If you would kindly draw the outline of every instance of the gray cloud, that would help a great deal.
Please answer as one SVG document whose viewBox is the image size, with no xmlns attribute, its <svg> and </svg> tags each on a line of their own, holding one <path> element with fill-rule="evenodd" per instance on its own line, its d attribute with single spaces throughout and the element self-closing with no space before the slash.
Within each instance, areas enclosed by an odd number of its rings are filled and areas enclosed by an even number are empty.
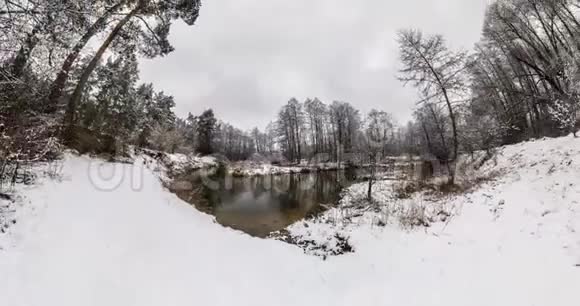
<svg viewBox="0 0 580 306">
<path fill-rule="evenodd" d="M 274 118 L 280 106 L 290 98 L 318 97 L 327 103 L 333 100 L 348 101 L 365 112 L 374 107 L 391 112 L 401 121 L 409 120 L 416 97 L 413 88 L 405 88 L 395 78 L 399 66 L 396 36 L 397 29 L 410 27 L 422 29 L 426 32 L 444 34 L 453 47 L 468 49 L 479 39 L 486 0 L 418 0 L 396 1 L 374 0 L 349 1 L 345 0 L 205 0 L 198 23 L 193 28 L 177 23 L 172 30 L 171 40 L 177 50 L 165 58 L 141 61 L 142 81 L 154 83 L 157 88 L 175 96 L 177 104 L 176 112 L 183 117 L 189 112 L 198 113 L 212 107 L 221 118 L 246 130 L 254 126 L 262 128 Z"/>
</svg>

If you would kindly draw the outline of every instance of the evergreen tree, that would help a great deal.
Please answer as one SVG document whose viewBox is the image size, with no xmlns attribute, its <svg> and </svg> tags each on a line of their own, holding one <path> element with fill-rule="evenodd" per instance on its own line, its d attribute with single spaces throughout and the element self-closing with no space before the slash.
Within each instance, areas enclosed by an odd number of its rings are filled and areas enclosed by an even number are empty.
<svg viewBox="0 0 580 306">
<path fill-rule="evenodd" d="M 104 133 L 117 136 L 121 138 L 128 139 L 134 131 L 134 127 L 139 123 L 139 118 L 143 116 L 135 99 L 135 87 L 138 80 L 138 70 L 136 57 L 134 53 L 130 53 L 122 56 L 116 59 L 109 59 L 105 65 L 99 68 L 97 75 L 99 88 L 95 100 L 98 115 L 95 126 L 99 130 Z"/>
<path fill-rule="evenodd" d="M 217 122 L 212 109 L 208 109 L 201 114 L 198 118 L 198 143 L 197 150 L 200 154 L 207 155 L 214 153 L 214 149 L 212 145 L 214 135 L 216 131 L 216 124 Z"/>
</svg>

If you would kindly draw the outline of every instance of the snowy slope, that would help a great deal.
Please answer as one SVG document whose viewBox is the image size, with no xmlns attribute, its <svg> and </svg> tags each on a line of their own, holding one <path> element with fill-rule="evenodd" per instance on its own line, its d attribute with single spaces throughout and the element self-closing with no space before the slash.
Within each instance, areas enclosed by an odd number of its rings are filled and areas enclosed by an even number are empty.
<svg viewBox="0 0 580 306">
<path fill-rule="evenodd" d="M 252 238 L 214 224 L 210 217 L 199 213 L 164 190 L 154 175 L 150 171 L 143 170 L 142 186 L 134 185 L 129 174 L 141 172 L 126 165 L 103 164 L 103 177 L 107 177 L 115 166 L 118 177 L 125 176 L 119 187 L 112 191 L 99 191 L 88 174 L 98 169 L 97 161 L 81 157 L 68 156 L 63 171 L 66 177 L 62 183 L 47 181 L 42 185 L 26 192 L 35 207 L 34 212 L 16 226 L 9 245 L 0 254 L 0 297 L 2 305 L 75 305 L 231 305 L 234 299 L 243 305 L 284 300 L 297 305 L 306 301 L 306 297 L 287 290 L 287 286 L 297 281 L 296 275 L 312 275 L 299 281 L 304 294 L 311 295 L 320 279 L 315 272 L 320 269 L 317 258 L 304 257 L 299 249 L 277 242 Z M 100 183 L 102 188 L 113 187 Z"/>
<path fill-rule="evenodd" d="M 456 213 L 449 223 L 439 223 L 426 230 L 402 231 L 395 226 L 379 227 L 366 223 L 339 229 L 348 233 L 357 252 L 324 260 L 317 257 L 305 255 L 299 248 L 276 241 L 257 239 L 222 227 L 163 189 L 156 175 L 136 162 L 135 166 L 103 163 L 83 157 L 66 156 L 63 182 L 46 179 L 35 187 L 19 190 L 30 202 L 20 209 L 18 221 L 9 234 L 0 237 L 0 304 L 12 306 L 147 305 L 454 305 L 578 305 L 580 283 L 580 237 L 580 141 L 568 137 L 527 143 L 503 148 L 496 161 L 487 162 L 484 168 L 504 171 L 504 175 L 467 195 L 447 200 Z M 310 224 L 306 231 L 330 234 L 334 230 L 321 224 Z M 117 175 L 112 180 L 94 179 L 107 176 L 114 170 Z"/>
</svg>

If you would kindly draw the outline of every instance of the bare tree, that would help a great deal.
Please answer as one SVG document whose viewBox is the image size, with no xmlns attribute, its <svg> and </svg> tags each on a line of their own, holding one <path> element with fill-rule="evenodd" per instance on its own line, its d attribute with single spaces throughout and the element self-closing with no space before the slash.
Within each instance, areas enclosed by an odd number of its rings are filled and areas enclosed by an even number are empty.
<svg viewBox="0 0 580 306">
<path fill-rule="evenodd" d="M 377 164 L 381 159 L 382 155 L 394 128 L 393 120 L 391 115 L 383 111 L 379 111 L 372 109 L 366 117 L 364 124 L 364 133 L 362 138 L 364 145 L 364 149 L 367 153 L 369 160 L 369 170 L 370 172 L 368 182 L 367 199 L 372 202 L 372 188 L 376 178 Z"/>
<path fill-rule="evenodd" d="M 452 126 L 453 140 L 453 149 L 447 162 L 454 163 L 457 158 L 459 145 L 458 124 L 453 104 L 453 98 L 460 97 L 465 88 L 464 78 L 463 74 L 467 68 L 466 61 L 468 55 L 464 52 L 453 52 L 448 49 L 442 36 L 438 35 L 425 37 L 420 31 L 412 30 L 399 31 L 400 58 L 403 65 L 399 79 L 406 83 L 411 83 L 420 90 L 421 94 L 425 97 L 420 103 L 445 103 Z M 452 167 L 450 167 L 450 184 L 454 183 L 455 176 Z"/>
</svg>

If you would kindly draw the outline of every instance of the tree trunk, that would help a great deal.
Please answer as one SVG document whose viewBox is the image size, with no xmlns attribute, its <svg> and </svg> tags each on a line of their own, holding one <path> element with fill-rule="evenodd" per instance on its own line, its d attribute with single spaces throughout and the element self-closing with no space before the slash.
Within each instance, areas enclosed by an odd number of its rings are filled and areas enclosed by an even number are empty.
<svg viewBox="0 0 580 306">
<path fill-rule="evenodd" d="M 447 92 L 447 91 L 444 87 L 443 90 L 450 117 L 452 124 L 454 143 L 454 148 L 453 146 L 454 151 L 453 158 L 448 160 L 448 166 L 450 178 L 449 182 L 452 186 L 455 182 L 455 174 L 454 165 L 449 165 L 452 163 L 454 164 L 458 157 L 458 134 L 456 120 L 454 112 L 449 98 Z"/>
<path fill-rule="evenodd" d="M 67 107 L 64 124 L 66 130 L 65 133 L 65 140 L 70 140 L 72 129 L 75 123 L 75 114 L 77 106 L 80 103 L 84 89 L 92 73 L 97 66 L 103 55 L 113 41 L 117 36 L 128 21 L 137 14 L 141 7 L 138 5 L 118 23 L 101 46 L 87 67 L 85 68 L 69 101 Z"/>
<path fill-rule="evenodd" d="M 370 203 L 372 200 L 372 193 L 373 179 L 371 174 L 371 178 L 370 176 L 369 180 L 367 194 L 367 199 Z"/>
<path fill-rule="evenodd" d="M 24 43 L 19 50 L 13 62 L 11 70 L 11 76 L 15 78 L 21 77 L 24 70 L 32 52 L 32 51 L 37 45 L 39 40 L 37 36 L 36 36 L 41 29 L 41 25 L 37 24 L 29 34 L 28 34 Z"/>
<path fill-rule="evenodd" d="M 92 37 L 98 33 L 101 28 L 105 26 L 107 20 L 123 6 L 126 1 L 124 0 L 107 10 L 99 19 L 95 21 L 80 40 L 76 44 L 66 58 L 55 80 L 51 86 L 51 90 L 48 97 L 46 112 L 54 112 L 58 104 L 58 101 L 61 96 L 69 76 L 69 74 L 76 60 L 81 52 Z"/>
<path fill-rule="evenodd" d="M 421 125 L 427 142 L 429 152 L 433 154 L 434 152 L 433 146 L 431 140 L 428 130 L 424 122 L 425 121 L 421 121 Z"/>
<path fill-rule="evenodd" d="M 457 159 L 458 151 L 458 136 L 456 120 L 455 116 L 448 93 L 444 83 L 440 75 L 435 69 L 431 63 L 417 47 L 416 50 L 418 52 L 425 63 L 429 68 L 436 80 L 439 87 L 442 91 L 449 113 L 450 118 L 452 123 L 453 136 L 454 140 L 453 154 L 453 158 L 448 158 L 448 162 L 453 162 Z M 455 176 L 454 178 L 454 173 L 450 173 L 450 184 L 454 184 Z M 450 166 L 447 168 L 451 170 Z"/>
<path fill-rule="evenodd" d="M 376 153 L 372 153 L 370 156 L 370 171 L 368 187 L 367 194 L 367 199 L 370 203 L 372 200 L 372 188 L 374 183 L 376 168 L 376 162 L 377 158 L 376 157 Z"/>
</svg>

